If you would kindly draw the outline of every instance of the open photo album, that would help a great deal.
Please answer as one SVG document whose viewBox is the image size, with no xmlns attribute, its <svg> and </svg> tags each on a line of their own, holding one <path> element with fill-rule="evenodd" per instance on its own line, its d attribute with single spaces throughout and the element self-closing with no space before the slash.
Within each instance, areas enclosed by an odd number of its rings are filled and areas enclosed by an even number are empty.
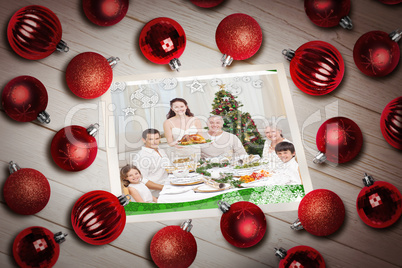
<svg viewBox="0 0 402 268">
<path fill-rule="evenodd" d="M 108 93 L 103 95 L 102 100 L 105 104 L 103 114 L 106 138 L 106 144 L 111 192 L 116 195 L 124 195 L 131 200 L 125 207 L 128 222 L 164 220 L 220 216 L 219 202 L 225 201 L 230 204 L 240 201 L 247 201 L 256 204 L 265 212 L 297 210 L 299 202 L 312 188 L 299 130 L 283 64 L 240 66 L 227 68 L 200 70 L 189 72 L 173 72 L 169 78 L 165 74 L 152 74 L 115 77 Z"/>
</svg>

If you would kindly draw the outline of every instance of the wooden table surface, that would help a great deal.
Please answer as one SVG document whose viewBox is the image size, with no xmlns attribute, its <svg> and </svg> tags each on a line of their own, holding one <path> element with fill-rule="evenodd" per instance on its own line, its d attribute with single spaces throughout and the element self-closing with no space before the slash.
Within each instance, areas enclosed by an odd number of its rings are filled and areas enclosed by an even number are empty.
<svg viewBox="0 0 402 268">
<path fill-rule="evenodd" d="M 18 215 L 9 210 L 2 195 L 0 206 L 0 267 L 16 267 L 12 254 L 12 244 L 15 237 L 22 229 L 36 225 L 42 226 L 55 232 L 60 231 L 68 233 L 67 241 L 61 245 L 61 253 L 55 267 L 154 267 L 149 251 L 150 242 L 154 234 L 164 226 L 181 224 L 181 220 L 158 222 L 129 223 L 119 238 L 110 244 L 102 246 L 94 246 L 84 243 L 75 235 L 70 222 L 71 207 L 81 195 L 94 189 L 109 190 L 106 151 L 102 145 L 95 161 L 87 170 L 75 173 L 65 172 L 55 165 L 50 155 L 50 143 L 55 133 L 69 123 L 85 126 L 99 121 L 99 99 L 89 100 L 80 99 L 71 93 L 67 87 L 64 76 L 67 63 L 78 54 L 89 50 L 106 56 L 118 56 L 121 60 L 113 71 L 115 76 L 167 72 L 172 72 L 167 66 L 154 64 L 145 59 L 138 46 L 138 40 L 141 29 L 151 19 L 163 16 L 173 18 L 181 24 L 187 34 L 187 45 L 184 53 L 180 58 L 183 70 L 193 70 L 219 67 L 221 55 L 215 43 L 215 29 L 222 19 L 233 13 L 245 13 L 255 18 L 261 26 L 264 38 L 262 46 L 256 55 L 246 61 L 235 61 L 232 65 L 246 66 L 252 64 L 284 63 L 314 188 L 325 188 L 333 191 L 341 197 L 346 209 L 346 219 L 340 230 L 328 237 L 316 237 L 305 231 L 295 232 L 288 227 L 297 216 L 297 211 L 266 214 L 268 225 L 267 233 L 261 243 L 249 249 L 239 249 L 228 244 L 221 234 L 219 225 L 220 217 L 194 219 L 192 233 L 196 239 L 198 247 L 197 257 L 191 267 L 278 267 L 279 260 L 274 255 L 274 247 L 290 248 L 299 245 L 308 245 L 318 250 L 323 256 L 328 267 L 402 267 L 402 219 L 389 228 L 381 230 L 370 228 L 361 221 L 356 211 L 356 198 L 362 187 L 362 178 L 365 171 L 376 179 L 391 182 L 402 192 L 402 152 L 392 147 L 384 140 L 380 130 L 380 115 L 387 103 L 402 94 L 402 68 L 401 63 L 392 74 L 382 78 L 371 78 L 362 74 L 355 66 L 352 55 L 352 49 L 357 39 L 364 33 L 374 30 L 389 32 L 402 27 L 402 4 L 390 7 L 375 0 L 353 0 L 350 15 L 355 27 L 350 31 L 340 27 L 330 28 L 320 28 L 311 23 L 305 13 L 302 0 L 227 0 L 215 9 L 201 9 L 184 0 L 131 0 L 127 16 L 113 27 L 98 27 L 87 20 L 81 8 L 81 1 L 28 0 L 10 1 L 2 0 L 0 15 L 2 30 L 0 48 L 1 61 L 0 76 L 2 89 L 14 76 L 29 75 L 39 78 L 46 87 L 49 97 L 48 111 L 52 117 L 49 125 L 37 123 L 19 123 L 10 119 L 1 108 L 0 115 L 0 146 L 1 186 L 8 176 L 8 162 L 12 160 L 22 167 L 36 168 L 48 178 L 52 192 L 48 205 L 36 215 L 26 216 Z M 341 53 L 345 62 L 345 76 L 340 86 L 329 95 L 317 97 L 304 94 L 295 86 L 290 78 L 288 63 L 281 54 L 282 48 L 296 48 L 311 40 L 321 40 L 333 44 Z M 36 61 L 25 60 L 14 53 L 7 42 L 6 33 L 8 21 L 14 12 L 23 7 L 32 4 L 44 5 L 56 13 L 63 27 L 63 39 L 71 47 L 68 53 L 55 53 L 44 59 Z M 364 145 L 358 157 L 349 163 L 340 165 L 329 164 L 315 165 L 312 161 L 317 129 L 325 120 L 336 115 L 345 116 L 355 121 L 361 128 L 364 138 Z M 100 144 L 104 136 L 100 134 L 97 138 Z"/>
</svg>

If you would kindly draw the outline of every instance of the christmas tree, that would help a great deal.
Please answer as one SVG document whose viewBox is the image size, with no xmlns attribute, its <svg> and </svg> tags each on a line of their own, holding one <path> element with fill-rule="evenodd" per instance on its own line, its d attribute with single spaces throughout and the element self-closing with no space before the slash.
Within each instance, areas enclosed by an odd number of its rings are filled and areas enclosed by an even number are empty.
<svg viewBox="0 0 402 268">
<path fill-rule="evenodd" d="M 234 96 L 229 92 L 224 89 L 225 85 L 220 85 L 221 90 L 216 93 L 215 98 L 212 105 L 212 110 L 211 114 L 216 115 L 220 115 L 224 120 L 223 130 L 233 134 L 237 136 L 241 141 L 245 149 L 248 154 L 257 154 L 261 156 L 263 148 L 264 141 L 261 135 L 258 131 L 256 126 L 253 120 L 248 112 L 243 113 L 238 109 L 243 106 L 241 103 L 236 100 L 238 96 Z"/>
</svg>

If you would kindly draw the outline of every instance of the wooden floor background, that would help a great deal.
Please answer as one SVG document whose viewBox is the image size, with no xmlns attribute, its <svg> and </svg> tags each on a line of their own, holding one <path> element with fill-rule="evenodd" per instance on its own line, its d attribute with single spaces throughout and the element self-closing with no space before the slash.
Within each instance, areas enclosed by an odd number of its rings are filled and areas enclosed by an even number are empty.
<svg viewBox="0 0 402 268">
<path fill-rule="evenodd" d="M 0 201 L 0 267 L 16 267 L 12 254 L 12 244 L 15 237 L 22 229 L 35 225 L 43 226 L 55 232 L 60 231 L 68 233 L 67 241 L 61 245 L 61 251 L 56 267 L 154 267 L 148 250 L 153 235 L 164 226 L 180 224 L 182 220 L 161 222 L 129 223 L 119 238 L 110 244 L 102 246 L 92 246 L 83 242 L 75 235 L 70 222 L 70 214 L 73 204 L 82 194 L 95 189 L 109 190 L 105 147 L 100 148 L 95 162 L 86 170 L 76 173 L 64 172 L 53 163 L 50 154 L 50 143 L 55 133 L 65 126 L 68 113 L 73 109 L 80 108 L 71 118 L 73 124 L 85 126 L 99 121 L 99 111 L 91 106 L 99 107 L 99 99 L 88 101 L 75 96 L 67 88 L 64 77 L 66 66 L 73 57 L 82 52 L 93 51 L 106 56 L 118 56 L 121 60 L 113 71 L 115 76 L 150 73 L 171 72 L 168 67 L 154 64 L 145 59 L 138 47 L 139 34 L 144 24 L 154 18 L 163 16 L 173 18 L 181 24 L 187 34 L 187 44 L 184 54 L 180 58 L 183 71 L 220 67 L 221 54 L 215 43 L 215 29 L 222 19 L 233 13 L 245 13 L 255 18 L 261 26 L 264 37 L 262 47 L 254 57 L 245 61 L 235 61 L 232 65 L 284 63 L 302 137 L 314 188 L 325 188 L 336 192 L 343 200 L 346 210 L 345 222 L 339 231 L 328 237 L 314 237 L 305 231 L 295 232 L 288 227 L 297 216 L 297 211 L 266 214 L 268 225 L 267 233 L 261 243 L 249 249 L 239 249 L 228 244 L 221 234 L 219 226 L 220 217 L 195 219 L 192 232 L 198 244 L 198 253 L 192 267 L 278 267 L 279 260 L 274 256 L 274 247 L 290 248 L 301 244 L 313 247 L 322 253 L 328 267 L 402 267 L 402 219 L 386 230 L 371 229 L 361 221 L 356 211 L 355 202 L 362 185 L 362 178 L 365 171 L 376 179 L 391 182 L 402 192 L 402 152 L 391 147 L 382 137 L 379 125 L 381 112 L 388 102 L 402 94 L 402 69 L 401 62 L 392 75 L 382 78 L 371 78 L 362 74 L 353 63 L 352 51 L 356 40 L 364 33 L 374 30 L 389 32 L 402 27 L 402 4 L 395 6 L 387 6 L 376 0 L 353 0 L 350 15 L 354 24 L 353 30 L 349 31 L 339 27 L 329 29 L 317 27 L 306 17 L 302 0 L 227 0 L 215 9 L 201 9 L 184 0 L 131 0 L 127 16 L 115 26 L 103 28 L 94 25 L 85 18 L 79 0 L 60 1 L 48 0 L 1 0 L 0 84 L 2 88 L 14 77 L 22 75 L 31 75 L 41 80 L 48 90 L 49 102 L 47 110 L 51 116 L 51 124 L 44 125 L 37 122 L 19 123 L 10 119 L 1 108 L 0 115 L 0 182 L 2 186 L 8 176 L 8 162 L 13 160 L 23 167 L 35 168 L 45 174 L 51 185 L 52 193 L 48 206 L 37 214 L 30 216 L 18 216 L 7 208 L 2 195 Z M 8 21 L 14 12 L 23 7 L 37 3 L 49 8 L 56 13 L 63 26 L 63 40 L 68 43 L 70 50 L 67 54 L 55 53 L 43 60 L 31 61 L 19 57 L 11 49 L 5 37 Z M 319 97 L 309 96 L 297 89 L 290 78 L 288 64 L 281 54 L 282 48 L 296 48 L 311 40 L 321 40 L 333 44 L 341 53 L 345 62 L 345 76 L 339 88 L 328 95 Z M 314 165 L 312 161 L 317 129 L 327 119 L 336 115 L 349 117 L 359 125 L 363 133 L 364 143 L 361 153 L 354 161 L 338 166 L 332 164 Z"/>
</svg>

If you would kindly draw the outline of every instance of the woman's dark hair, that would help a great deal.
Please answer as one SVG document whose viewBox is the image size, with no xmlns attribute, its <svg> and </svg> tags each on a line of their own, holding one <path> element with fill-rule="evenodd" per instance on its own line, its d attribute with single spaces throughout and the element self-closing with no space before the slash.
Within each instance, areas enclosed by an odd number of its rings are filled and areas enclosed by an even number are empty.
<svg viewBox="0 0 402 268">
<path fill-rule="evenodd" d="M 185 99 L 181 98 L 175 98 L 170 101 L 170 109 L 167 115 L 167 119 L 168 119 L 175 116 L 176 115 L 172 108 L 173 103 L 177 102 L 181 102 L 185 104 L 187 107 L 185 114 L 186 115 L 190 117 L 193 117 L 194 115 L 190 110 L 188 107 L 187 101 Z"/>
<path fill-rule="evenodd" d="M 140 170 L 135 166 L 133 165 L 127 164 L 127 165 L 121 168 L 120 173 L 120 177 L 122 182 L 125 187 L 129 187 L 127 186 L 131 183 L 126 179 L 128 177 L 127 174 L 131 169 L 135 169 L 136 170 L 142 175 Z"/>
</svg>

